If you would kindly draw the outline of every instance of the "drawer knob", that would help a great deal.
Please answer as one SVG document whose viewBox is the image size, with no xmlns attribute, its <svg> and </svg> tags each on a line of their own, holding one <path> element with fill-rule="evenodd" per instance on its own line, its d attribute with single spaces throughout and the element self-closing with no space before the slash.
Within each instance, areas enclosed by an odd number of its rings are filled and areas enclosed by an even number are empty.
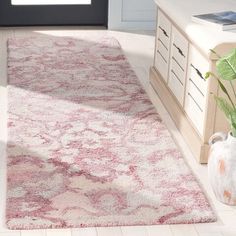
<svg viewBox="0 0 236 236">
<path fill-rule="evenodd" d="M 173 46 L 178 50 L 179 54 L 181 54 L 181 57 L 182 55 L 185 59 L 185 56 L 182 50 L 174 43 L 173 42 Z"/>
<path fill-rule="evenodd" d="M 205 79 L 200 71 L 192 64 L 191 63 L 191 67 L 194 68 L 196 72 L 201 79 L 205 80 Z"/>
<path fill-rule="evenodd" d="M 166 31 L 160 26 L 159 27 L 162 31 L 165 36 L 168 37 L 169 37 Z"/>
</svg>

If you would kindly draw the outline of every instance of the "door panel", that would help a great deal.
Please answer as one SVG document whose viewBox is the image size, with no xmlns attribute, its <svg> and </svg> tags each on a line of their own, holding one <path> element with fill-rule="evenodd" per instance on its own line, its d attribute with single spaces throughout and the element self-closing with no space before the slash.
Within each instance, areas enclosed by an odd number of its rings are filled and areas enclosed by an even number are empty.
<svg viewBox="0 0 236 236">
<path fill-rule="evenodd" d="M 86 0 L 81 0 L 81 4 L 74 4 L 80 0 L 67 0 L 69 1 L 61 0 L 0 0 L 0 26 L 15 26 L 54 25 L 98 25 L 107 26 L 108 10 L 108 0 L 92 0 L 90 4 L 86 4 Z M 66 4 L 63 2 L 67 2 Z"/>
<path fill-rule="evenodd" d="M 137 30 L 154 30 L 156 25 L 156 6 L 153 0 L 109 0 L 109 29 L 130 30 L 128 29 Z"/>
<path fill-rule="evenodd" d="M 123 7 L 122 19 L 125 21 L 146 21 L 146 22 L 155 20 L 156 14 L 156 9 L 155 4 L 153 0 L 131 0 L 127 1 L 123 0 L 122 2 L 123 6 L 122 9 Z"/>
</svg>

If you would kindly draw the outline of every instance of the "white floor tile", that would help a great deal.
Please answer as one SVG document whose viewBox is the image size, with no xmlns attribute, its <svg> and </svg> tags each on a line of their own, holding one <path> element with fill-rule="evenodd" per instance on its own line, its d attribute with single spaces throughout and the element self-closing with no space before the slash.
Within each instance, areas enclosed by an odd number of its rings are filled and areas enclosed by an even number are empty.
<svg viewBox="0 0 236 236">
<path fill-rule="evenodd" d="M 21 232 L 21 236 L 46 236 L 46 230 L 22 230 Z"/>
<path fill-rule="evenodd" d="M 46 236 L 71 236 L 72 234 L 71 229 L 50 229 L 46 230 Z"/>
<path fill-rule="evenodd" d="M 121 227 L 121 229 L 123 236 L 148 236 L 148 232 L 145 226 L 137 226 L 135 227 L 129 226 L 125 227 Z"/>
<path fill-rule="evenodd" d="M 97 232 L 95 227 L 91 228 L 84 228 L 76 229 L 72 229 L 72 236 L 97 236 Z"/>
<path fill-rule="evenodd" d="M 223 225 L 217 225 L 217 223 L 213 223 L 211 224 L 207 224 L 195 225 L 196 231 L 197 231 L 199 236 L 232 236 L 236 236 L 236 226 Z"/>
<path fill-rule="evenodd" d="M 4 232 L 0 232 L 0 236 L 21 236 L 21 232 L 20 231 L 10 232 L 6 232 L 8 231 Z"/>
<path fill-rule="evenodd" d="M 169 225 L 160 225 L 156 226 L 148 226 L 146 227 L 148 232 L 148 236 L 172 236 L 172 232 Z"/>
<path fill-rule="evenodd" d="M 224 211 L 235 211 L 236 213 L 236 206 L 232 206 L 226 205 L 218 201 L 215 197 L 212 190 L 210 192 L 209 190 L 209 195 L 210 193 L 212 197 L 212 201 L 214 202 L 215 207 L 219 212 Z"/>
<path fill-rule="evenodd" d="M 224 225 L 231 227 L 235 227 L 236 225 L 236 213 L 233 211 L 221 211 L 219 212 L 218 213 L 220 218 Z"/>
<path fill-rule="evenodd" d="M 97 236 L 122 236 L 122 232 L 120 227 L 98 227 L 97 230 Z"/>
<path fill-rule="evenodd" d="M 221 222 L 218 221 L 214 223 L 204 224 L 195 224 L 194 226 L 195 228 L 199 235 L 200 234 L 205 234 L 209 233 L 210 234 L 214 233 L 221 232 L 222 226 L 223 226 Z"/>
<path fill-rule="evenodd" d="M 194 226 L 195 225 L 172 225 L 170 226 L 172 233 L 172 235 L 175 236 L 198 236 L 198 234 Z"/>
<path fill-rule="evenodd" d="M 223 236 L 236 236 L 236 225 L 232 227 L 227 226 L 223 226 L 220 231 Z"/>
<path fill-rule="evenodd" d="M 201 233 L 197 236 L 224 236 L 220 233 Z"/>
<path fill-rule="evenodd" d="M 225 231 L 224 233 L 223 231 L 221 235 L 224 236 L 236 236 L 236 231 Z M 215 236 L 214 234 L 213 236 Z"/>
</svg>

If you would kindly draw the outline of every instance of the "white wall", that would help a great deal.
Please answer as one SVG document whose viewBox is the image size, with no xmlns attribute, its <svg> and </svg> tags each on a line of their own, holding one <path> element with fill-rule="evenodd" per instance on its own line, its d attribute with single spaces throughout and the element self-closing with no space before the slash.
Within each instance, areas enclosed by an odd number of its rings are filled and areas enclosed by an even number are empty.
<svg viewBox="0 0 236 236">
<path fill-rule="evenodd" d="M 108 28 L 111 29 L 130 29 L 147 30 L 151 30 L 155 29 L 156 10 L 156 6 L 155 5 L 154 0 L 109 0 L 109 9 Z"/>
</svg>

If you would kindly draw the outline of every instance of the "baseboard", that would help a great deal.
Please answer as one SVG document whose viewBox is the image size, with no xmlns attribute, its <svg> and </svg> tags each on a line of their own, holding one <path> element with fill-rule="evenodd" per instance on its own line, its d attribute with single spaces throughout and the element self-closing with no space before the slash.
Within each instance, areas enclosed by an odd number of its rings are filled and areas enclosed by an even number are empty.
<svg viewBox="0 0 236 236">
<path fill-rule="evenodd" d="M 155 30 L 156 25 L 155 21 L 139 22 L 131 22 L 133 21 L 128 22 L 122 21 L 124 22 L 109 22 L 108 20 L 108 29 L 111 30 Z"/>
</svg>

